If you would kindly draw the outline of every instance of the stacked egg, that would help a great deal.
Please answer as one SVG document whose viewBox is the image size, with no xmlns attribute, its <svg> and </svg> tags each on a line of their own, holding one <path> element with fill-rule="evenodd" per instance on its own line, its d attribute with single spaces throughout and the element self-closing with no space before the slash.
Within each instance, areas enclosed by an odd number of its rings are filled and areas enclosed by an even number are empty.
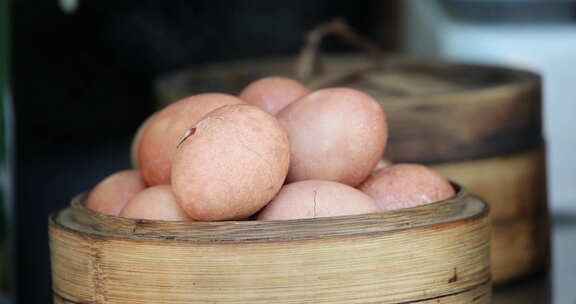
<svg viewBox="0 0 576 304">
<path fill-rule="evenodd" d="M 109 215 L 160 220 L 222 221 L 231 220 L 259 220 L 266 221 L 350 215 L 379 212 L 412 207 L 446 199 L 454 195 L 454 189 L 447 180 L 427 167 L 416 164 L 391 164 L 383 160 L 388 134 L 386 116 L 382 108 L 372 97 L 355 89 L 340 87 L 311 91 L 295 80 L 281 77 L 266 77 L 251 83 L 237 96 L 218 93 L 206 93 L 192 96 L 175 102 L 153 114 L 141 125 L 134 138 L 131 155 L 134 169 L 118 172 L 101 181 L 88 195 L 86 205 L 89 209 Z"/>
</svg>

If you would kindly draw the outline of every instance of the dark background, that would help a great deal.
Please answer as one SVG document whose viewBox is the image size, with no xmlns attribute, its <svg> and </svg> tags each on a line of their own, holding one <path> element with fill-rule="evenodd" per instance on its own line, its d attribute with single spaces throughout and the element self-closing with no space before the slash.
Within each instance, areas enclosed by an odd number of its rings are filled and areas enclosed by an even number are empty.
<svg viewBox="0 0 576 304">
<path fill-rule="evenodd" d="M 154 109 L 153 82 L 158 75 L 196 64 L 266 56 L 295 55 L 302 44 L 305 33 L 315 25 L 336 16 L 343 17 L 362 34 L 379 42 L 388 50 L 397 50 L 399 33 L 398 24 L 399 14 L 397 1 L 266 1 L 260 0 L 226 1 L 142 0 L 126 1 L 82 1 L 74 14 L 66 14 L 59 7 L 57 1 L 12 1 L 12 73 L 16 126 L 17 155 L 16 178 L 17 186 L 15 206 L 17 217 L 16 269 L 19 303 L 51 303 L 47 222 L 48 214 L 66 206 L 74 195 L 88 189 L 107 175 L 129 167 L 129 148 L 131 137 L 138 126 Z M 348 51 L 336 41 L 327 40 L 325 48 L 330 51 Z"/>
</svg>

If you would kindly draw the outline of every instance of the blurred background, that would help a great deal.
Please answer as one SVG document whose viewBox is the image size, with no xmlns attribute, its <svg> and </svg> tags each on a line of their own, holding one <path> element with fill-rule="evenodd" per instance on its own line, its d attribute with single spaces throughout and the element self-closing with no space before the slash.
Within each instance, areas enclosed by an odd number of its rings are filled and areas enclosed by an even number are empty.
<svg viewBox="0 0 576 304">
<path fill-rule="evenodd" d="M 343 17 L 361 34 L 378 42 L 385 50 L 446 59 L 500 64 L 532 70 L 542 74 L 544 82 L 544 129 L 549 151 L 549 182 L 552 213 L 558 217 L 555 228 L 565 226 L 553 238 L 555 259 L 576 254 L 576 234 L 573 225 L 576 212 L 576 163 L 572 157 L 576 152 L 576 137 L 571 124 L 576 113 L 576 94 L 572 84 L 576 77 L 576 11 L 574 1 L 481 1 L 433 0 L 378 1 L 368 0 L 262 1 L 186 0 L 16 1 L 0 0 L 0 48 L 0 82 L 10 81 L 10 87 L 0 87 L 5 107 L 3 125 L 14 160 L 6 156 L 7 174 L 13 173 L 14 186 L 7 196 L 7 219 L 15 218 L 16 238 L 13 263 L 16 284 L 18 303 L 47 303 L 51 302 L 47 225 L 47 215 L 66 206 L 74 195 L 87 190 L 109 174 L 129 167 L 129 149 L 131 138 L 139 125 L 155 108 L 154 80 L 161 75 L 199 64 L 263 57 L 296 55 L 303 44 L 305 33 L 315 25 L 335 16 Z M 576 266 L 569 257 L 566 264 L 554 266 L 554 282 L 576 282 Z M 576 293 L 566 285 L 553 285 L 555 303 L 576 303 Z M 323 47 L 328 51 L 345 52 L 350 50 L 336 40 L 328 39 Z"/>
<path fill-rule="evenodd" d="M 131 138 L 139 125 L 155 108 L 153 85 L 156 76 L 196 64 L 265 56 L 295 55 L 302 45 L 305 33 L 315 25 L 334 16 L 343 16 L 360 31 L 383 42 L 389 50 L 398 46 L 398 4 L 393 1 L 296 1 L 152 0 L 52 1 L 11 1 L 12 69 L 14 104 L 16 115 L 17 166 L 16 171 L 17 189 L 15 206 L 18 217 L 17 270 L 20 303 L 47 303 L 51 301 L 47 228 L 47 214 L 67 206 L 74 195 L 87 190 L 109 174 L 129 167 L 129 147 Z M 336 50 L 345 48 L 328 40 L 327 47 Z"/>
</svg>

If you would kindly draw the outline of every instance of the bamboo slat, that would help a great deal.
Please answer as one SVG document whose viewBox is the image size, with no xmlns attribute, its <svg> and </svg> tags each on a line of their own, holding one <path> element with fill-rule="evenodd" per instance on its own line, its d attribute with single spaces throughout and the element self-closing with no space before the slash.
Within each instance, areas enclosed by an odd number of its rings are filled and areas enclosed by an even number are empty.
<svg viewBox="0 0 576 304">
<path fill-rule="evenodd" d="M 548 268 L 550 247 L 547 202 L 545 150 L 541 147 L 539 148 L 483 159 L 436 164 L 431 167 L 449 179 L 460 183 L 473 193 L 477 193 L 491 205 L 491 215 L 493 227 L 492 262 L 494 283 L 499 284 L 542 271 Z"/>
<path fill-rule="evenodd" d="M 490 229 L 487 204 L 459 189 L 457 196 L 449 200 L 425 206 L 388 213 L 272 222 L 247 221 L 214 223 L 142 221 L 110 216 L 93 216 L 84 208 L 80 197 L 68 208 L 51 216 L 49 227 L 55 303 L 397 303 L 489 303 L 491 292 L 490 257 Z"/>
</svg>

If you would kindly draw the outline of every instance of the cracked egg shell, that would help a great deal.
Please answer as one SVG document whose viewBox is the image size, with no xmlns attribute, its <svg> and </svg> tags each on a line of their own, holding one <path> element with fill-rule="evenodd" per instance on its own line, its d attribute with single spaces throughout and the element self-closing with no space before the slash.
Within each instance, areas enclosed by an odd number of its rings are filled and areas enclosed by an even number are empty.
<svg viewBox="0 0 576 304">
<path fill-rule="evenodd" d="M 274 116 L 252 105 L 228 105 L 212 111 L 196 124 L 192 131 L 187 132 L 179 145 L 175 154 L 172 169 L 172 187 L 177 200 L 191 218 L 200 221 L 232 220 L 246 218 L 255 213 L 273 198 L 282 186 L 288 170 L 290 153 L 287 135 Z"/>
<path fill-rule="evenodd" d="M 86 202 L 86 206 L 87 208 L 100 213 L 117 216 L 130 199 L 146 188 L 146 185 L 139 170 L 123 170 L 110 175 L 98 183 L 89 193 Z"/>
<path fill-rule="evenodd" d="M 388 132 L 386 117 L 381 105 L 370 96 L 360 91 L 349 88 L 328 88 L 315 91 L 292 103 L 282 110 L 277 117 L 286 130 L 290 141 L 291 153 L 291 162 L 287 182 L 293 182 L 311 179 L 337 181 L 355 187 L 364 181 L 370 174 L 384 153 Z"/>
<path fill-rule="evenodd" d="M 236 104 L 244 104 L 246 103 L 237 97 L 231 95 L 218 93 L 203 93 L 182 99 L 171 104 L 154 114 L 146 124 L 139 138 L 138 153 L 136 159 L 146 182 L 150 186 L 161 184 L 169 184 L 173 157 L 178 143 L 184 133 L 192 126 L 202 119 L 205 115 L 213 110 L 225 105 Z"/>
<path fill-rule="evenodd" d="M 126 205 L 119 215 L 123 217 L 157 220 L 174 221 L 183 221 L 190 220 L 175 199 L 171 189 L 170 185 L 157 185 L 146 189 L 134 196 Z"/>
<path fill-rule="evenodd" d="M 383 169 L 376 174 L 368 178 L 359 188 L 359 189 L 373 198 L 379 206 L 381 210 L 386 211 L 419 206 L 447 199 L 455 195 L 454 187 L 442 176 L 433 170 L 425 166 L 417 164 L 405 164 L 392 165 Z"/>
<path fill-rule="evenodd" d="M 258 220 L 263 221 L 285 220 L 311 218 L 363 214 L 381 212 L 371 197 L 354 188 L 344 184 L 336 182 L 320 180 L 307 180 L 284 185 L 275 198 L 259 213 Z"/>
<path fill-rule="evenodd" d="M 133 168 L 137 169 L 140 167 L 138 157 L 139 150 L 142 134 L 144 130 L 147 126 L 154 116 L 155 112 L 153 114 L 149 116 L 141 123 L 132 139 L 132 142 L 130 148 L 130 161 Z"/>
<path fill-rule="evenodd" d="M 298 81 L 284 77 L 266 77 L 257 80 L 249 84 L 240 94 L 240 98 L 244 100 L 248 103 L 259 107 L 272 115 L 276 115 L 289 104 L 311 92 L 311 91 Z"/>
</svg>

